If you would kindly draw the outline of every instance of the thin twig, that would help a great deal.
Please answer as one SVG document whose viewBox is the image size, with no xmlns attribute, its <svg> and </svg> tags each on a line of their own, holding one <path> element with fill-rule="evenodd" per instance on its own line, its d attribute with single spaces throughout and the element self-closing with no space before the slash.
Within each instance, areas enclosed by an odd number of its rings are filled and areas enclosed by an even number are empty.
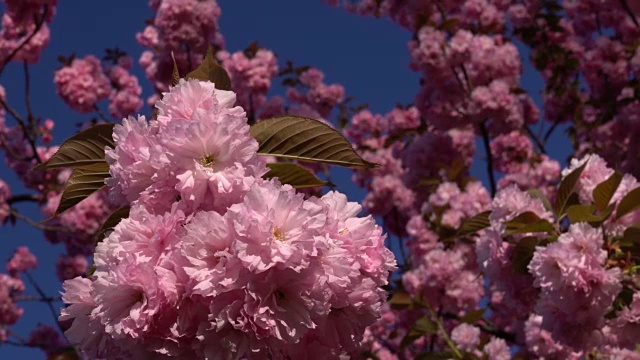
<svg viewBox="0 0 640 360">
<path fill-rule="evenodd" d="M 407 255 L 404 248 L 403 244 L 404 242 L 401 236 L 399 235 L 395 235 L 398 240 L 398 242 L 400 253 L 402 257 L 402 268 L 406 270 L 407 260 Z M 396 223 L 397 224 L 401 223 L 400 222 L 398 209 L 394 207 L 394 215 Z"/>
<path fill-rule="evenodd" d="M 2 105 L 6 111 L 10 113 L 16 120 L 21 128 L 26 139 L 29 143 L 33 152 L 33 158 L 37 160 L 38 163 L 41 163 L 42 161 L 37 151 L 37 148 L 34 140 L 31 138 L 29 130 L 23 118 L 18 114 L 16 110 L 11 107 L 6 101 L 6 100 L 0 97 L 0 105 Z"/>
<path fill-rule="evenodd" d="M 479 126 L 480 128 L 484 146 L 485 147 L 486 157 L 487 170 L 489 178 L 491 193 L 492 197 L 495 196 L 496 190 L 496 182 L 494 173 L 493 168 L 493 156 L 491 151 L 488 132 L 486 128 L 485 122 L 481 122 Z"/>
<path fill-rule="evenodd" d="M 56 231 L 69 232 L 69 229 L 62 227 L 57 227 L 44 225 L 33 220 L 27 216 L 22 214 L 15 209 L 14 208 L 10 208 L 10 213 L 17 218 L 26 222 L 27 224 L 37 228 L 41 230 L 48 231 Z"/>
<path fill-rule="evenodd" d="M 540 140 L 536 134 L 527 126 L 525 125 L 524 127 L 529 135 L 533 140 L 536 145 L 537 145 L 539 149 L 542 154 L 546 154 L 546 151 L 544 145 Z"/>
<path fill-rule="evenodd" d="M 548 129 L 543 138 L 542 143 L 546 145 L 547 142 L 550 137 L 555 129 L 559 124 L 561 122 L 557 121 L 556 122 L 555 121 L 549 129 Z"/>
<path fill-rule="evenodd" d="M 24 271 L 26 272 L 23 272 L 26 276 L 28 280 L 38 293 L 43 299 L 48 298 L 42 289 L 28 271 Z M 64 333 L 65 329 L 63 328 L 58 320 L 58 314 L 54 308 L 52 303 L 51 301 L 47 301 L 46 303 L 53 317 L 55 322 L 62 333 Z"/>
<path fill-rule="evenodd" d="M 17 296 L 13 297 L 13 300 L 17 302 L 18 301 L 28 301 L 47 302 L 58 302 L 62 301 L 61 297 L 50 297 L 42 298 L 38 296 L 26 295 L 20 295 L 22 296 Z"/>
<path fill-rule="evenodd" d="M 35 28 L 33 32 L 26 38 L 21 42 L 19 46 L 14 49 L 3 61 L 0 65 L 0 77 L 7 65 L 19 51 L 31 41 L 35 35 L 39 32 L 43 25 L 47 16 L 48 10 L 48 6 L 44 4 L 43 10 L 44 8 L 43 14 L 41 19 L 37 19 Z"/>
<path fill-rule="evenodd" d="M 111 121 L 101 110 L 97 105 L 98 104 L 94 104 L 94 109 L 100 118 L 102 120 L 106 122 L 111 122 Z"/>
<path fill-rule="evenodd" d="M 20 202 L 40 202 L 41 200 L 40 196 L 33 194 L 22 194 L 18 195 L 14 195 L 7 199 L 7 202 L 9 205 Z"/>
<path fill-rule="evenodd" d="M 33 113 L 30 96 L 30 83 L 29 66 L 26 60 L 23 64 L 23 69 L 25 81 L 25 103 L 27 110 L 27 118 L 29 125 L 31 131 L 30 134 L 35 130 L 35 117 Z"/>
<path fill-rule="evenodd" d="M 462 354 L 448 335 L 447 332 L 442 323 L 439 316 L 436 314 L 428 303 L 424 303 L 426 306 L 431 316 L 435 321 L 439 331 L 442 335 L 443 339 L 452 351 L 454 355 L 457 359 L 463 359 Z"/>
</svg>

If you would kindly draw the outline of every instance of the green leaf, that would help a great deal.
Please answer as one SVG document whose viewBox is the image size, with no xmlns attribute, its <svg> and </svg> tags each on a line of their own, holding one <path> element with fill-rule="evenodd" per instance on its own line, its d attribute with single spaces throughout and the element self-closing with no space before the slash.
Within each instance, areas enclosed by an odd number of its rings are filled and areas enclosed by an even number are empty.
<svg viewBox="0 0 640 360">
<path fill-rule="evenodd" d="M 404 349 L 418 339 L 426 334 L 434 334 L 438 332 L 438 327 L 436 323 L 431 320 L 426 316 L 424 316 L 416 321 L 416 322 L 413 326 L 401 341 L 401 349 Z"/>
<path fill-rule="evenodd" d="M 555 214 L 559 220 L 564 214 L 570 196 L 574 191 L 575 184 L 576 184 L 585 168 L 588 162 L 585 162 L 584 164 L 577 168 L 565 177 L 561 182 L 555 199 L 554 208 Z"/>
<path fill-rule="evenodd" d="M 541 200 L 542 201 L 544 206 L 547 211 L 551 211 L 552 207 L 550 202 L 547 196 L 539 189 L 531 189 L 527 190 L 527 192 L 532 198 L 536 198 Z"/>
<path fill-rule="evenodd" d="M 217 63 L 213 56 L 213 51 L 210 45 L 200 66 L 185 76 L 185 79 L 195 79 L 205 81 L 212 81 L 217 89 L 226 90 L 231 90 L 231 80 L 226 70 Z"/>
<path fill-rule="evenodd" d="M 312 162 L 317 162 L 356 168 L 372 168 L 377 166 L 361 158 L 354 150 L 351 145 L 338 131 L 319 121 L 307 118 L 289 115 L 285 115 L 261 121 L 253 125 L 250 130 L 251 135 L 259 142 L 258 155 L 273 156 Z"/>
<path fill-rule="evenodd" d="M 616 215 L 616 220 L 631 212 L 639 208 L 640 206 L 640 187 L 632 190 L 623 197 L 619 204 L 617 208 Z"/>
<path fill-rule="evenodd" d="M 622 240 L 620 242 L 620 246 L 625 250 L 629 250 L 634 254 L 639 252 L 640 248 L 640 226 L 634 225 L 636 226 L 631 226 L 626 229 L 623 234 Z"/>
<path fill-rule="evenodd" d="M 539 243 L 539 239 L 535 237 L 526 237 L 519 240 L 515 247 L 513 257 L 513 267 L 516 273 L 523 274 L 528 274 L 528 265 L 532 258 L 535 251 L 535 246 Z"/>
<path fill-rule="evenodd" d="M 291 163 L 271 163 L 266 165 L 271 169 L 262 177 L 266 179 L 278 178 L 281 183 L 290 185 L 295 188 L 305 188 L 321 186 L 336 186 L 330 182 L 324 181 L 320 179 L 308 169 L 297 164 Z"/>
<path fill-rule="evenodd" d="M 86 273 L 86 276 L 91 276 L 95 273 L 96 269 L 96 266 L 94 262 L 89 268 Z"/>
<path fill-rule="evenodd" d="M 97 234 L 97 242 L 101 242 L 104 238 L 107 232 L 111 230 L 123 219 L 129 217 L 130 207 L 128 206 L 123 206 L 114 211 L 105 221 L 102 225 L 100 229 Z"/>
<path fill-rule="evenodd" d="M 619 171 L 615 171 L 608 179 L 601 183 L 596 186 L 593 191 L 593 196 L 595 205 L 598 210 L 603 211 L 608 205 L 611 199 L 618 188 L 622 180 L 623 176 Z"/>
<path fill-rule="evenodd" d="M 66 184 L 58 207 L 55 214 L 55 216 L 67 210 L 80 202 L 95 192 L 106 186 L 104 180 L 110 176 L 108 163 L 104 162 L 101 164 L 96 164 L 90 168 L 77 168 L 73 170 Z"/>
<path fill-rule="evenodd" d="M 542 219 L 534 223 L 526 224 L 521 224 L 521 226 L 516 227 L 506 230 L 506 233 L 511 235 L 516 234 L 534 233 L 541 232 L 550 233 L 553 229 L 553 224 L 552 224 L 545 220 Z"/>
<path fill-rule="evenodd" d="M 536 213 L 529 211 L 524 212 L 518 215 L 513 219 L 508 222 L 507 223 L 507 229 L 509 226 L 509 224 L 527 224 L 534 223 L 540 220 L 540 218 Z"/>
<path fill-rule="evenodd" d="M 613 212 L 614 206 L 611 206 L 605 209 L 602 213 L 598 214 L 594 214 L 597 206 L 591 205 L 580 205 L 572 205 L 567 208 L 566 213 L 569 219 L 572 223 L 587 222 L 593 226 L 598 226 L 608 218 L 611 214 Z"/>
<path fill-rule="evenodd" d="M 468 219 L 461 225 L 456 234 L 456 236 L 463 236 L 473 234 L 480 230 L 484 229 L 490 226 L 489 217 L 492 211 L 485 211 L 474 216 Z"/>
<path fill-rule="evenodd" d="M 403 291 L 398 291 L 392 295 L 388 302 L 391 308 L 395 309 L 400 310 L 408 309 L 412 307 L 414 302 L 411 296 L 407 293 Z"/>
<path fill-rule="evenodd" d="M 475 310 L 468 313 L 463 316 L 460 320 L 460 321 L 471 324 L 475 324 L 476 323 L 483 318 L 484 314 L 487 310 L 483 308 L 481 309 Z"/>
<path fill-rule="evenodd" d="M 610 311 L 606 315 L 605 313 L 605 318 L 612 319 L 616 317 L 618 311 L 620 311 L 632 303 L 634 294 L 634 290 L 627 285 L 624 285 L 622 289 L 615 298 Z"/>
<path fill-rule="evenodd" d="M 115 147 L 112 137 L 113 128 L 115 124 L 97 124 L 68 138 L 60 147 L 56 153 L 47 161 L 35 167 L 33 170 L 45 170 L 57 168 L 74 168 L 79 169 L 90 168 L 98 164 L 105 163 L 105 147 Z"/>
</svg>

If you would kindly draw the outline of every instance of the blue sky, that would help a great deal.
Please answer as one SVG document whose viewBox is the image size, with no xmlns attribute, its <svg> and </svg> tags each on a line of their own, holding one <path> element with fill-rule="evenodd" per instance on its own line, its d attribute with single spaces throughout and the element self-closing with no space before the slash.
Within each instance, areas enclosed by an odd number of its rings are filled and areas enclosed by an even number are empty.
<svg viewBox="0 0 640 360">
<path fill-rule="evenodd" d="M 340 9 L 327 6 L 319 1 L 281 0 L 275 1 L 253 0 L 218 0 L 222 9 L 221 28 L 229 51 L 241 50 L 255 40 L 278 55 L 282 66 L 287 59 L 298 65 L 312 65 L 325 72 L 327 82 L 338 82 L 345 86 L 348 95 L 355 97 L 357 103 L 368 103 L 372 111 L 385 113 L 399 103 L 410 103 L 418 89 L 419 75 L 408 68 L 409 59 L 407 44 L 412 34 L 387 20 L 354 16 Z M 89 119 L 92 115 L 81 115 L 70 110 L 55 93 L 53 82 L 53 72 L 59 65 L 56 59 L 58 55 L 68 55 L 74 52 L 79 57 L 91 54 L 101 57 L 105 49 L 117 46 L 137 59 L 142 50 L 135 40 L 135 33 L 143 29 L 145 20 L 154 16 L 146 1 L 114 0 L 109 2 L 79 1 L 62 1 L 51 26 L 51 41 L 40 62 L 31 67 L 32 89 L 31 97 L 36 115 L 52 119 L 57 123 L 54 131 L 55 143 L 59 143 L 76 131 L 75 124 Z M 54 266 L 57 255 L 62 252 L 62 247 L 48 244 L 39 231 L 20 222 L 16 227 L 7 226 L 0 228 L 0 260 L 8 259 L 17 246 L 26 245 L 38 256 L 39 264 L 34 276 L 49 295 L 54 295 L 60 290 Z M 0 82 L 6 89 L 9 103 L 24 115 L 23 76 L 20 65 L 12 64 L 3 72 Z M 25 315 L 14 329 L 24 337 L 39 322 L 53 324 L 53 319 L 45 305 L 38 303 L 25 304 Z M 332 173 L 332 180 L 353 200 L 361 200 L 365 193 L 350 184 L 350 171 L 342 170 Z M 40 351 L 0 345 L 0 359 L 24 358 L 29 359 L 45 358 Z M 11 185 L 14 195 L 26 192 L 11 172 L 4 164 L 0 166 L 0 177 Z M 565 137 L 557 136 L 552 139 L 552 149 L 561 149 L 560 159 L 566 159 L 567 149 Z M 524 87 L 538 93 L 540 88 L 540 79 L 534 76 L 525 76 Z M 20 211 L 40 221 L 40 213 L 35 205 L 19 204 Z M 140 78 L 145 97 L 151 94 L 151 89 L 136 61 L 134 71 Z M 483 180 L 484 163 L 478 162 L 473 171 Z M 8 117 L 7 124 L 14 125 L 14 120 Z M 26 294 L 35 294 L 29 286 Z M 149 108 L 144 108 L 143 113 L 149 113 Z"/>
</svg>

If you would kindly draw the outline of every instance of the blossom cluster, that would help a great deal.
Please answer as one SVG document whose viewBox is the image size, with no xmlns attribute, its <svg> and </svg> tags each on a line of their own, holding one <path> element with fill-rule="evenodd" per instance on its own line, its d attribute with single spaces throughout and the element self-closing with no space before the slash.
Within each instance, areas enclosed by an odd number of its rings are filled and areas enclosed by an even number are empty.
<svg viewBox="0 0 640 360">
<path fill-rule="evenodd" d="M 81 113 L 88 113 L 96 111 L 98 102 L 104 99 L 109 98 L 109 111 L 112 117 L 119 119 L 133 114 L 140 110 L 143 104 L 141 97 L 142 90 L 136 77 L 129 73 L 133 61 L 127 56 L 121 56 L 116 60 L 116 64 L 103 68 L 100 60 L 91 54 L 81 59 L 75 58 L 54 73 L 54 81 L 58 95 L 73 109 Z"/>
<path fill-rule="evenodd" d="M 65 335 L 90 357 L 117 358 L 179 357 L 186 358 L 288 357 L 293 358 L 337 358 L 358 348 L 365 328 L 377 319 L 387 293 L 382 289 L 395 265 L 394 255 L 384 246 L 385 236 L 371 217 L 357 217 L 361 206 L 348 200 L 345 195 L 332 191 L 319 198 L 308 198 L 276 180 L 264 180 L 260 177 L 267 171 L 264 160 L 257 155 L 258 143 L 250 136 L 245 110 L 235 105 L 236 93 L 216 89 L 214 83 L 183 79 L 157 102 L 158 118 L 147 122 L 144 117 L 126 119 L 114 129 L 115 148 L 105 150 L 112 177 L 107 180 L 111 202 L 131 206 L 130 212 L 97 247 L 94 256 L 95 272 L 90 277 L 77 277 L 64 283 L 63 301 L 68 304 L 59 320 L 72 323 Z"/>
<path fill-rule="evenodd" d="M 181 73 L 187 73 L 200 64 L 209 45 L 213 45 L 217 51 L 224 48 L 224 39 L 219 30 L 218 21 L 222 11 L 215 0 L 200 1 L 194 0 L 164 0 L 149 2 L 155 16 L 152 23 L 147 25 L 142 32 L 136 33 L 136 38 L 140 45 L 147 49 L 140 56 L 139 63 L 144 70 L 148 79 L 157 91 L 167 91 L 172 78 L 174 59 Z M 147 99 L 151 106 L 156 101 L 158 96 L 154 94 Z"/>
<path fill-rule="evenodd" d="M 618 218 L 616 205 L 637 186 L 636 125 L 638 45 L 638 7 L 627 0 L 612 4 L 594 1 L 488 1 L 467 0 L 438 2 L 382 0 L 325 1 L 362 15 L 388 18 L 413 33 L 408 45 L 412 69 L 421 74 L 420 89 L 412 106 L 418 122 L 406 131 L 396 131 L 388 118 L 365 110 L 354 113 L 344 131 L 364 157 L 383 166 L 358 173 L 354 180 L 368 191 L 364 205 L 370 212 L 381 216 L 390 232 L 397 235 L 400 248 L 407 250 L 400 294 L 407 294 L 424 309 L 396 310 L 393 331 L 379 332 L 375 324 L 363 352 L 386 358 L 414 357 L 428 349 L 468 353 L 476 357 L 511 358 L 510 345 L 516 345 L 518 356 L 548 358 L 577 358 L 591 354 L 634 358 L 633 350 L 638 339 L 625 338 L 619 331 L 635 306 L 630 294 L 637 292 L 637 254 L 616 244 L 638 220 L 636 210 Z M 572 212 L 560 219 L 533 194 L 555 200 L 561 179 L 587 162 L 575 191 L 579 200 L 571 199 Z M 515 38 L 530 47 L 533 66 L 539 70 L 545 83 L 541 110 L 521 88 L 522 48 L 514 45 Z M 548 155 L 551 134 L 567 122 L 578 157 L 562 174 L 560 163 Z M 461 198 L 464 188 L 475 182 L 468 170 L 480 158 L 486 159 L 490 190 L 497 193 L 492 201 L 482 186 Z M 593 191 L 615 173 L 607 165 L 625 171 L 606 209 L 597 206 Z M 442 334 L 417 336 L 419 326 L 415 319 L 421 316 L 443 324 L 457 349 L 452 350 Z M 545 222 L 556 231 L 552 237 L 545 232 L 518 233 L 514 224 L 527 219 Z M 468 229 L 486 221 L 491 225 L 476 237 L 468 237 Z M 588 225 L 577 220 L 577 211 L 591 211 Z M 477 136 L 482 138 L 484 153 L 475 150 Z M 453 282 L 469 278 L 461 292 Z M 501 339 L 487 336 L 496 328 L 501 330 Z M 547 121 L 538 130 L 531 126 L 542 118 Z M 407 341 L 419 349 L 408 354 Z M 399 320 L 408 312 L 415 321 Z M 424 302 L 437 313 L 425 311 Z M 602 156 L 584 156 L 594 151 Z"/>
</svg>

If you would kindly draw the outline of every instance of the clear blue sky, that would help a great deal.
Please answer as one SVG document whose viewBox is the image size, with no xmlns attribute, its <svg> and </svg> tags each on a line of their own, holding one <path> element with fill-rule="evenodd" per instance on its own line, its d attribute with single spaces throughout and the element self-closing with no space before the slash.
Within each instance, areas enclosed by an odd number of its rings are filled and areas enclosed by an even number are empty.
<svg viewBox="0 0 640 360">
<path fill-rule="evenodd" d="M 312 65 L 325 72 L 327 82 L 338 82 L 345 86 L 348 95 L 355 97 L 358 103 L 368 103 L 372 111 L 385 113 L 399 103 L 410 103 L 417 92 L 419 75 L 409 70 L 407 44 L 411 34 L 387 20 L 359 17 L 326 5 L 317 0 L 281 0 L 275 1 L 253 0 L 218 0 L 222 10 L 221 27 L 229 51 L 241 50 L 255 40 L 278 55 L 282 66 L 287 59 L 298 65 Z M 109 2 L 81 1 L 61 1 L 51 27 L 51 41 L 40 62 L 31 68 L 32 86 L 32 101 L 36 115 L 52 119 L 57 123 L 54 131 L 55 143 L 59 143 L 74 132 L 76 123 L 88 120 L 91 116 L 80 115 L 70 110 L 55 93 L 52 77 L 54 70 L 58 67 L 57 56 L 75 53 L 80 57 L 91 54 L 101 57 L 105 48 L 119 47 L 137 60 L 142 50 L 135 40 L 135 33 L 143 29 L 145 20 L 154 16 L 144 0 L 113 0 Z M 60 289 L 54 266 L 57 255 L 63 251 L 61 246 L 53 246 L 45 241 L 40 231 L 21 223 L 15 227 L 7 226 L 0 228 L 0 261 L 2 267 L 17 246 L 28 245 L 40 261 L 34 276 L 49 295 L 56 295 Z M 23 78 L 20 66 L 13 64 L 5 70 L 0 82 L 6 89 L 9 103 L 24 114 Z M 43 303 L 25 304 L 26 313 L 14 329 L 24 336 L 40 322 L 54 325 L 53 318 Z M 39 359 L 45 357 L 40 351 L 0 345 L 0 359 Z M 365 193 L 350 184 L 350 171 L 333 172 L 332 179 L 353 200 L 361 200 Z M 11 185 L 14 195 L 26 192 L 12 173 L 3 163 L 0 167 L 0 177 Z M 36 206 L 28 204 L 18 204 L 20 211 L 40 221 L 40 213 Z M 142 82 L 145 97 L 151 94 L 151 90 L 137 62 L 133 70 Z M 524 87 L 528 89 L 540 89 L 540 80 L 535 77 L 526 77 Z M 567 148 L 562 137 L 555 136 L 556 148 L 563 149 L 560 159 L 566 158 Z M 484 163 L 478 162 L 473 171 L 483 180 Z M 15 125 L 13 119 L 7 117 L 7 125 Z M 35 294 L 30 286 L 26 294 Z M 149 108 L 144 108 L 143 113 L 149 113 Z"/>
</svg>

